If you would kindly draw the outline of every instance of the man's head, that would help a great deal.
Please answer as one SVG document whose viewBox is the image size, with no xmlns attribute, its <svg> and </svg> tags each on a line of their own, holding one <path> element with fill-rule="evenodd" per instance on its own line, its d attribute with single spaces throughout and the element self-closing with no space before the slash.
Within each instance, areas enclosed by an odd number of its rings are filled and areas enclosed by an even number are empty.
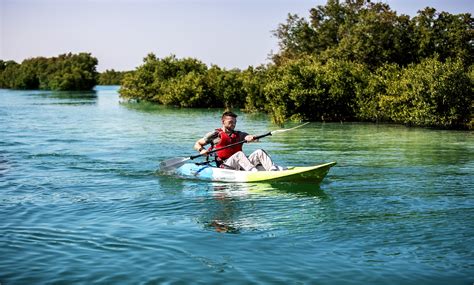
<svg viewBox="0 0 474 285">
<path fill-rule="evenodd" d="M 237 118 L 237 115 L 234 113 L 230 111 L 225 111 L 222 115 L 222 119 L 224 119 L 224 117 L 228 117 L 229 116 L 235 118 Z"/>
<path fill-rule="evenodd" d="M 237 115 L 234 113 L 230 111 L 227 111 L 222 114 L 222 123 L 224 128 L 228 130 L 234 130 L 235 127 L 237 122 Z"/>
</svg>

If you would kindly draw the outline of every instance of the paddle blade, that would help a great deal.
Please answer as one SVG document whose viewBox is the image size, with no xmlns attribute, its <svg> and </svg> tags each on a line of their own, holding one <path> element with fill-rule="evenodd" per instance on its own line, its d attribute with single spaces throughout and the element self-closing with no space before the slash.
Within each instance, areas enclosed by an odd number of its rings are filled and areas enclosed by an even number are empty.
<svg viewBox="0 0 474 285">
<path fill-rule="evenodd" d="M 191 159 L 192 158 L 184 158 L 180 157 L 182 158 L 174 158 L 166 160 L 160 163 L 160 166 L 159 164 L 160 171 L 167 171 L 175 169 L 181 166 L 187 161 Z"/>
</svg>

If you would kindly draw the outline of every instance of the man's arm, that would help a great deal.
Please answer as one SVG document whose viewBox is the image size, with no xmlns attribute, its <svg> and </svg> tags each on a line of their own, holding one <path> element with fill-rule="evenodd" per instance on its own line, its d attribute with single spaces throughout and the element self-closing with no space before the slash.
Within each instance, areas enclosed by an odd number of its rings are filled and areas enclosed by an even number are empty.
<svg viewBox="0 0 474 285">
<path fill-rule="evenodd" d="M 194 149 L 198 151 L 199 153 L 203 154 L 207 152 L 207 151 L 204 146 L 207 145 L 205 138 L 200 138 L 202 139 L 197 140 L 194 146 Z"/>
<path fill-rule="evenodd" d="M 211 132 L 207 134 L 202 138 L 196 141 L 195 146 L 194 144 L 194 149 L 198 151 L 199 153 L 204 154 L 208 152 L 205 148 L 205 146 L 213 141 L 218 137 L 219 133 L 217 132 Z"/>
</svg>

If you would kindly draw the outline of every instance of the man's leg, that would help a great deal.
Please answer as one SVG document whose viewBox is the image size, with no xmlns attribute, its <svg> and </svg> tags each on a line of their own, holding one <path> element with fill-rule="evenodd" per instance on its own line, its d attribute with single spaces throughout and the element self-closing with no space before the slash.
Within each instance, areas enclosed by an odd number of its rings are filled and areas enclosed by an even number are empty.
<svg viewBox="0 0 474 285">
<path fill-rule="evenodd" d="M 274 166 L 273 162 L 271 158 L 264 150 L 260 149 L 258 149 L 251 154 L 248 159 L 254 165 L 256 165 L 261 164 L 267 171 L 271 170 Z"/>
<path fill-rule="evenodd" d="M 223 165 L 226 168 L 237 170 L 238 170 L 242 169 L 247 171 L 251 171 L 255 169 L 255 165 L 250 162 L 249 160 L 242 151 L 239 151 L 224 161 Z"/>
</svg>

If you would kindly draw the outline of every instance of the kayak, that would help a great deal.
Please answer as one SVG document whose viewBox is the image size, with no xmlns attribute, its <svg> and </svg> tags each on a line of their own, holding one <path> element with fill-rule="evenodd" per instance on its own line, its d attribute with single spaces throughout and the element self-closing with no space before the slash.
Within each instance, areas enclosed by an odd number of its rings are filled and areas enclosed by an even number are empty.
<svg viewBox="0 0 474 285">
<path fill-rule="evenodd" d="M 194 163 L 186 163 L 175 170 L 176 174 L 184 178 L 198 179 L 201 180 L 225 182 L 261 182 L 265 181 L 274 182 L 301 182 L 320 183 L 329 171 L 332 166 L 336 165 L 336 162 L 330 162 L 325 164 L 303 167 L 290 167 L 286 170 L 276 171 L 258 171 L 254 172 L 250 171 L 240 171 L 220 168 L 207 165 L 201 165 Z"/>
</svg>

